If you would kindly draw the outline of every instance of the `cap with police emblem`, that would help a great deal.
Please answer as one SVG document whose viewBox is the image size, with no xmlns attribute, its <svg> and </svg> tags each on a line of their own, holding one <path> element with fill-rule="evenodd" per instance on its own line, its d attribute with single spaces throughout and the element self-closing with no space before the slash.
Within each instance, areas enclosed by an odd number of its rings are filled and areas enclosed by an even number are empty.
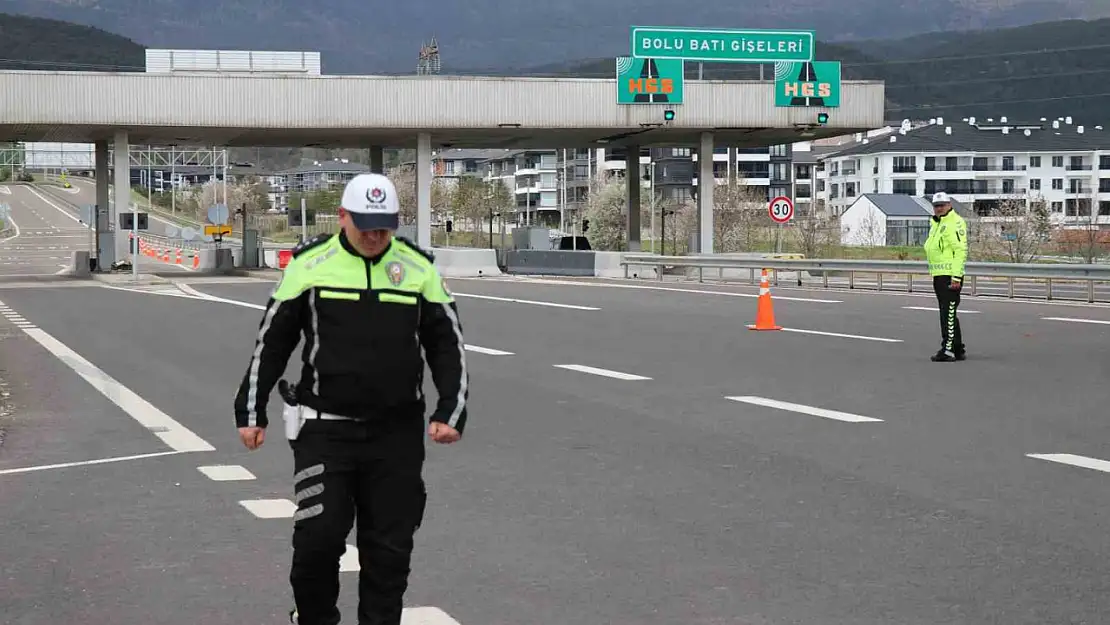
<svg viewBox="0 0 1110 625">
<path fill-rule="evenodd" d="M 932 204 L 935 206 L 947 204 L 951 204 L 951 197 L 947 193 L 943 192 L 936 192 L 932 197 Z"/>
<path fill-rule="evenodd" d="M 349 213 L 354 224 L 358 229 L 363 231 L 383 229 L 396 230 L 399 225 L 399 203 L 395 186 L 386 176 L 375 173 L 357 175 L 348 182 L 342 195 L 341 207 Z"/>
</svg>

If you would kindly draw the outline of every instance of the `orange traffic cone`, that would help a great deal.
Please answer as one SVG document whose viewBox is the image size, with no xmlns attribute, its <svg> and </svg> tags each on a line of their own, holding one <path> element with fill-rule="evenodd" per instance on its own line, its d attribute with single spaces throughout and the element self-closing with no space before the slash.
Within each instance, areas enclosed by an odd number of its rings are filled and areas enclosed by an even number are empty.
<svg viewBox="0 0 1110 625">
<path fill-rule="evenodd" d="M 750 330 L 770 331 L 777 330 L 782 330 L 782 327 L 775 324 L 773 308 L 768 279 L 767 270 L 763 268 L 761 277 L 760 288 L 757 307 L 757 314 L 756 321 L 754 326 L 748 326 Z"/>
</svg>

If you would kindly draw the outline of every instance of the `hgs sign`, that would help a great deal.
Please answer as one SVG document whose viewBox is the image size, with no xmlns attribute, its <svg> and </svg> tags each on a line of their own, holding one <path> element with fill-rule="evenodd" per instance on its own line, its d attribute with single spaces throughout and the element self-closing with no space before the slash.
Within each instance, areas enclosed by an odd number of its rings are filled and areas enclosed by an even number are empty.
<svg viewBox="0 0 1110 625">
<path fill-rule="evenodd" d="M 814 61 L 812 62 L 784 62 L 775 64 L 775 106 L 787 107 L 794 106 L 825 107 L 839 107 L 841 88 L 841 63 L 837 61 Z"/>
</svg>

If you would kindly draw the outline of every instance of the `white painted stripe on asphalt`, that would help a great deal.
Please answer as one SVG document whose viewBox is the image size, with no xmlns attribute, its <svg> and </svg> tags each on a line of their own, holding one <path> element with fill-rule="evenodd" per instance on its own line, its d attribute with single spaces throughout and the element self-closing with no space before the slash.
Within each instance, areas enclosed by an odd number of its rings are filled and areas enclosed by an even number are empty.
<svg viewBox="0 0 1110 625">
<path fill-rule="evenodd" d="M 257 517 L 265 519 L 284 518 L 292 518 L 297 509 L 296 504 L 288 499 L 260 499 L 258 500 L 246 500 L 238 501 L 241 505 Z"/>
<path fill-rule="evenodd" d="M 564 304 L 553 302 L 491 296 L 453 292 L 452 295 L 459 297 L 468 297 L 487 300 L 514 303 L 535 305 L 569 309 L 595 311 L 601 308 L 587 306 Z"/>
<path fill-rule="evenodd" d="M 544 279 L 523 278 L 519 279 L 502 281 L 508 283 L 538 284 L 566 286 L 582 286 L 623 289 L 662 291 L 669 292 L 748 298 L 757 298 L 758 294 L 743 293 L 694 289 L 677 288 L 630 284 L 601 283 L 578 281 L 568 281 Z M 844 303 L 840 300 L 796 297 L 773 295 L 774 299 L 780 299 L 788 301 L 793 301 L 817 303 Z M 478 278 L 473 278 L 475 280 L 484 280 L 488 282 L 493 280 Z M 467 280 L 471 278 L 451 278 L 461 280 Z"/>
<path fill-rule="evenodd" d="M 781 331 L 807 334 L 864 340 L 892 343 L 900 343 L 905 341 L 899 339 L 893 339 L 881 337 L 874 337 L 858 335 L 838 333 L 794 328 L 784 328 Z M 755 326 L 749 323 L 747 327 L 751 328 Z"/>
<path fill-rule="evenodd" d="M 478 353 L 490 355 L 513 355 L 513 352 L 506 351 L 466 344 L 465 347 L 466 350 Z"/>
<path fill-rule="evenodd" d="M 221 302 L 250 308 L 258 310 L 266 310 L 266 306 L 243 301 L 224 298 L 204 293 L 194 288 L 187 284 L 174 282 L 177 288 L 184 292 L 197 298 L 210 301 Z"/>
<path fill-rule="evenodd" d="M 0 475 L 32 472 L 52 469 L 73 467 L 77 466 L 96 465 L 126 461 L 187 453 L 184 451 L 176 451 L 159 452 L 144 454 L 74 462 L 29 467 L 13 469 L 0 470 Z"/>
<path fill-rule="evenodd" d="M 1065 464 L 1110 473 L 1110 461 L 1071 454 L 1027 454 L 1027 457 Z"/>
<path fill-rule="evenodd" d="M 52 200 L 39 193 L 37 190 L 27 185 L 25 188 L 43 202 L 60 212 L 65 216 L 74 221 L 82 224 L 87 228 L 89 228 L 88 224 L 83 224 L 79 218 L 75 216 L 71 213 L 53 202 Z"/>
<path fill-rule="evenodd" d="M 1042 317 L 1043 320 L 1049 320 L 1067 322 L 1082 323 L 1091 324 L 1110 325 L 1110 321 L 1079 318 L 1057 317 Z"/>
<path fill-rule="evenodd" d="M 729 400 L 806 414 L 846 422 L 881 422 L 883 420 L 854 414 L 836 411 L 766 398 L 753 396 L 728 396 Z"/>
<path fill-rule="evenodd" d="M 197 469 L 210 479 L 214 481 L 233 481 L 252 480 L 256 478 L 249 470 L 242 466 L 238 465 L 210 465 L 208 466 L 201 466 Z"/>
<path fill-rule="evenodd" d="M 631 381 L 640 380 L 649 380 L 652 378 L 643 376 L 587 366 L 572 364 L 562 364 L 558 365 L 553 365 L 554 367 L 607 377 L 623 380 Z"/>
<path fill-rule="evenodd" d="M 23 328 L 22 331 L 32 338 L 77 373 L 96 389 L 142 425 L 147 428 L 171 448 L 181 452 L 214 451 L 214 447 L 168 415 L 157 408 L 127 387 L 123 385 L 51 335 L 38 328 Z"/>
<path fill-rule="evenodd" d="M 913 310 L 930 311 L 939 313 L 939 307 L 913 306 L 903 306 L 902 309 Z M 964 310 L 960 309 L 962 310 L 958 310 L 958 314 L 980 314 L 982 311 L 972 310 Z"/>
<path fill-rule="evenodd" d="M 359 555 L 357 548 L 353 545 L 347 544 L 346 549 L 339 562 L 339 568 L 340 572 L 356 572 L 360 570 Z"/>
<path fill-rule="evenodd" d="M 450 616 L 445 612 L 435 607 L 414 607 L 412 608 L 404 608 L 402 612 L 402 625 L 461 625 L 461 623 Z"/>
</svg>

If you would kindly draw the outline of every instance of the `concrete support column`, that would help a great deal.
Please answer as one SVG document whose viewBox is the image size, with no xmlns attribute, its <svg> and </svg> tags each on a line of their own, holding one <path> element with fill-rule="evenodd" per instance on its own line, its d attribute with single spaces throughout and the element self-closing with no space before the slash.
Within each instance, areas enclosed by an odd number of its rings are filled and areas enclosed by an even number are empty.
<svg viewBox="0 0 1110 625">
<path fill-rule="evenodd" d="M 369 166 L 372 173 L 384 174 L 384 151 L 382 146 L 369 146 Z"/>
<path fill-rule="evenodd" d="M 626 169 L 628 220 L 628 251 L 633 252 L 640 252 L 642 248 L 641 243 L 641 223 L 640 214 L 641 196 L 640 145 L 631 145 L 627 147 L 626 160 Z"/>
<path fill-rule="evenodd" d="M 419 133 L 417 137 L 416 172 L 416 188 L 417 210 L 416 218 L 417 234 L 417 245 L 427 249 L 431 247 L 431 232 L 430 228 L 432 172 L 431 167 L 431 141 L 429 133 Z"/>
<path fill-rule="evenodd" d="M 698 252 L 702 254 L 712 254 L 714 250 L 713 233 L 714 235 L 713 213 L 715 180 L 713 172 L 713 155 L 714 145 L 712 132 L 702 132 L 698 155 L 699 172 L 698 179 Z"/>
<path fill-rule="evenodd" d="M 94 145 L 94 155 L 96 194 L 96 209 L 92 216 L 93 222 L 90 226 L 96 230 L 96 253 L 99 271 L 107 271 L 116 260 L 114 239 L 111 232 L 110 189 L 109 147 L 107 141 L 96 141 Z"/>
<path fill-rule="evenodd" d="M 130 174 L 129 141 L 127 131 L 116 131 L 113 143 L 113 210 L 111 214 L 111 222 L 116 233 L 115 238 L 116 260 L 128 258 L 129 250 L 127 232 L 120 228 L 120 215 L 130 210 Z"/>
</svg>

